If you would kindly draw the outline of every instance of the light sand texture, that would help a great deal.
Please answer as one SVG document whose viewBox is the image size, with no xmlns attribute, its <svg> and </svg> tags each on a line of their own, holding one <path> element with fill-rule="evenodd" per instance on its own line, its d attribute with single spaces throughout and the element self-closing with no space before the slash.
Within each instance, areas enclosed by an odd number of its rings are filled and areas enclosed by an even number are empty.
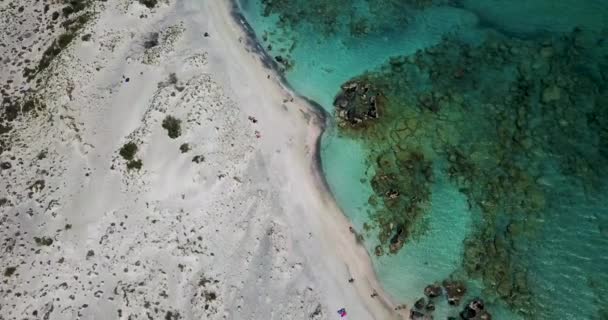
<svg viewBox="0 0 608 320">
<path fill-rule="evenodd" d="M 0 161 L 11 163 L 11 168 L 0 171 L 0 197 L 8 201 L 0 207 L 1 267 L 17 269 L 0 282 L 0 319 L 72 319 L 339 319 L 336 310 L 346 306 L 350 319 L 398 319 L 376 280 L 366 250 L 357 244 L 348 229 L 349 224 L 326 189 L 314 160 L 315 146 L 324 121 L 309 105 L 282 86 L 274 72 L 264 67 L 258 54 L 248 48 L 246 35 L 231 15 L 230 2 L 217 0 L 186 0 L 163 2 L 151 10 L 134 1 L 110 0 L 96 4 L 97 17 L 82 31 L 92 35 L 90 41 L 75 41 L 56 59 L 36 92 L 47 107 L 37 116 L 24 116 L 16 120 L 11 137 L 11 147 L 0 154 Z M 141 170 L 128 170 L 118 150 L 129 141 L 139 146 L 134 158 L 143 161 Z M 181 136 L 171 139 L 161 124 L 168 114 L 181 120 Z M 146 49 L 144 43 L 155 37 L 158 32 L 158 45 Z M 179 147 L 186 142 L 191 149 L 184 153 Z M 381 295 L 372 299 L 373 289 Z"/>
</svg>

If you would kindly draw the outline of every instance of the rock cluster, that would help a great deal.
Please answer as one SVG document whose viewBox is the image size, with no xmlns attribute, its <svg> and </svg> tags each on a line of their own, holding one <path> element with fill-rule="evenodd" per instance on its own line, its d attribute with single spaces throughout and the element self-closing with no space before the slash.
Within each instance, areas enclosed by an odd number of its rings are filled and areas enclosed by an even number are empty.
<svg viewBox="0 0 608 320">
<path fill-rule="evenodd" d="M 369 83 L 365 79 L 349 81 L 341 86 L 341 91 L 337 96 L 334 101 L 335 112 L 341 126 L 357 126 L 365 123 L 371 120 L 379 118 L 382 98 L 382 93 L 376 89 Z"/>
<path fill-rule="evenodd" d="M 463 282 L 459 281 L 448 280 L 444 280 L 442 283 L 446 291 L 447 300 L 450 305 L 457 306 L 459 305 L 461 300 L 466 293 L 466 287 Z"/>
<path fill-rule="evenodd" d="M 450 306 L 455 307 L 459 306 L 460 302 L 467 292 L 466 287 L 462 281 L 447 279 L 440 284 L 436 283 L 430 284 L 424 288 L 424 294 L 426 297 L 419 298 L 414 304 L 414 306 L 410 312 L 410 319 L 432 319 L 436 301 L 445 294 L 445 298 Z M 475 298 L 465 305 L 459 314 L 460 318 L 464 320 L 470 319 L 477 320 L 491 320 L 491 314 L 485 310 L 484 301 L 478 298 Z M 452 317 L 448 317 L 448 319 L 457 319 Z"/>
<path fill-rule="evenodd" d="M 408 239 L 421 232 L 419 225 L 430 200 L 430 187 L 433 177 L 431 162 L 426 158 L 422 152 L 414 150 L 408 151 L 391 150 L 378 155 L 376 161 L 376 169 L 371 184 L 376 196 L 370 201 L 378 203 L 383 209 L 377 211 L 372 218 L 377 219 L 380 231 L 378 237 L 382 246 L 388 244 L 388 251 L 392 254 L 397 253 L 404 245 Z"/>
<path fill-rule="evenodd" d="M 608 44 L 601 40 L 607 35 L 577 29 L 567 34 L 524 40 L 495 34 L 476 46 L 452 38 L 410 56 L 394 57 L 379 69 L 347 82 L 335 102 L 340 123 L 353 124 L 340 127 L 341 131 L 363 141 L 369 150 L 370 171 L 376 173 L 370 182 L 375 194 L 369 201 L 373 209 L 371 214 L 380 245 L 388 245 L 389 253 L 397 252 L 411 238 L 425 230 L 417 226 L 428 210 L 431 186 L 438 171 L 433 169 L 436 163 L 447 164 L 441 172 L 468 198 L 471 213 L 482 217 L 465 241 L 462 269 L 467 276 L 481 280 L 485 288 L 484 295 L 501 299 L 515 311 L 532 315 L 536 307 L 528 280 L 526 246 L 535 239 L 544 215 L 551 211 L 548 197 L 557 195 L 542 182 L 547 163 L 553 163 L 562 176 L 570 182 L 583 185 L 586 190 L 599 190 L 606 178 L 608 163 L 608 90 L 605 84 L 606 64 L 602 62 L 608 54 Z M 369 117 L 369 96 L 362 97 L 365 88 L 381 94 L 380 117 Z M 451 302 L 457 305 L 462 297 L 454 294 Z"/>
<path fill-rule="evenodd" d="M 474 320 L 491 320 L 492 318 L 491 314 L 485 310 L 484 301 L 478 298 L 475 298 L 466 305 L 463 311 L 460 312 L 460 317 L 465 320 L 469 319 Z"/>
</svg>

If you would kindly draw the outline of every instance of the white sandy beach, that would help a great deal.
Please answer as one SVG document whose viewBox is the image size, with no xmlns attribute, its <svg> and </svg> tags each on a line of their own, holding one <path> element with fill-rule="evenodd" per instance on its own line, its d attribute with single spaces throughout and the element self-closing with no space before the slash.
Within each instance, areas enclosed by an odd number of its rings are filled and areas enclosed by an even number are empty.
<svg viewBox="0 0 608 320">
<path fill-rule="evenodd" d="M 402 319 L 407 310 L 397 314 L 375 278 L 368 254 L 349 231 L 349 224 L 326 189 L 314 159 L 315 148 L 323 123 L 312 107 L 283 87 L 273 71 L 264 67 L 260 56 L 248 48 L 246 35 L 232 16 L 229 0 L 171 0 L 148 9 L 136 1 L 112 0 L 96 3 L 96 17 L 80 33 L 92 35 L 87 42 L 77 38 L 50 65 L 36 91 L 46 107 L 36 115 L 27 114 L 15 119 L 0 161 L 11 165 L 0 169 L 0 224 L 2 279 L 0 283 L 0 319 L 340 319 L 336 311 L 344 306 L 350 319 Z M 5 34 L 0 51 L 3 57 L 14 56 L 13 49 L 22 46 L 19 37 L 29 32 L 28 24 L 17 26 L 18 19 L 3 18 L 0 27 L 17 32 Z M 135 157 L 143 162 L 141 169 L 128 169 L 118 150 L 129 141 L 138 145 Z M 181 120 L 181 136 L 171 139 L 161 124 L 168 114 Z M 3 62 L 0 80 L 21 82 L 18 67 Z M 23 19 L 37 15 L 35 2 L 30 0 Z M 52 35 L 31 45 L 44 51 Z M 144 44 L 158 32 L 158 44 L 148 49 Z M 23 57 L 36 61 L 41 56 L 37 48 Z M 2 15 L 19 11 L 4 1 Z M 180 145 L 187 143 L 191 150 L 180 152 Z"/>
</svg>

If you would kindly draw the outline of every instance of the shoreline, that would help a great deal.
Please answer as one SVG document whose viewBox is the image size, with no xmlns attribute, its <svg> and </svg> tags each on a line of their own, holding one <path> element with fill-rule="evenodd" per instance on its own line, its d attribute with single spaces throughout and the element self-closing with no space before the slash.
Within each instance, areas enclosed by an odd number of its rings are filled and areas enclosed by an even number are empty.
<svg viewBox="0 0 608 320">
<path fill-rule="evenodd" d="M 279 66 L 273 57 L 268 54 L 268 53 L 257 40 L 255 32 L 239 8 L 238 0 L 224 0 L 229 2 L 230 9 L 229 10 L 234 22 L 240 26 L 240 28 L 246 37 L 246 49 L 251 49 L 253 53 L 259 57 L 264 67 L 272 71 L 275 78 L 279 79 L 280 86 L 285 89 L 292 95 L 307 102 L 311 108 L 323 121 L 323 125 L 325 126 L 327 121 L 330 116 L 326 110 L 319 104 L 315 101 L 304 96 L 295 91 L 289 83 L 284 75 L 278 72 Z"/>
<path fill-rule="evenodd" d="M 279 89 L 286 92 L 295 99 L 297 105 L 302 105 L 314 114 L 319 120 L 313 125 L 319 129 L 308 139 L 314 141 L 314 149 L 312 153 L 312 166 L 311 171 L 319 192 L 330 212 L 334 214 L 334 223 L 346 231 L 352 225 L 349 219 L 339 207 L 331 191 L 323 169 L 321 154 L 321 141 L 331 116 L 316 102 L 296 92 L 290 85 L 284 75 L 279 72 L 277 63 L 263 48 L 258 41 L 255 33 L 240 10 L 237 0 L 226 0 L 229 4 L 229 10 L 232 17 L 232 22 L 239 26 L 241 31 L 246 36 L 246 44 L 244 48 L 253 55 L 258 57 L 263 67 L 270 71 Z M 382 308 L 394 317 L 405 319 L 411 309 L 407 306 L 396 313 L 395 308 L 400 305 L 394 302 L 389 294 L 385 292 L 377 277 L 373 267 L 370 254 L 364 246 L 356 241 L 354 235 L 349 234 L 352 238 L 353 249 L 364 252 L 363 270 L 359 270 L 358 274 L 363 274 L 363 278 L 368 281 L 368 286 L 365 291 L 376 293 Z M 362 299 L 368 297 L 361 288 L 357 288 Z M 326 233 L 333 234 L 331 228 L 327 228 Z M 381 319 L 386 319 L 387 314 L 383 314 Z M 348 265 L 347 260 L 343 256 L 344 263 Z M 357 258 L 361 258 L 360 252 Z"/>
</svg>

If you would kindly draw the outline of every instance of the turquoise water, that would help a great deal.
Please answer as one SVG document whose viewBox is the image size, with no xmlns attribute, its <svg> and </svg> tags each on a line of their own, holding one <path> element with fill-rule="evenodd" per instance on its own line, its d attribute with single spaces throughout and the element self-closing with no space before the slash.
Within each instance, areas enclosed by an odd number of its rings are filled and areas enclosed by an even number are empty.
<svg viewBox="0 0 608 320">
<path fill-rule="evenodd" d="M 343 83 L 366 74 L 385 90 L 389 101 L 385 115 L 401 120 L 377 120 L 382 124 L 365 131 L 348 130 L 336 125 L 340 120 L 332 116 L 322 142 L 322 161 L 327 180 L 340 206 L 363 236 L 382 285 L 396 300 L 411 306 L 428 284 L 450 278 L 466 281 L 468 297 L 482 296 L 495 319 L 608 319 L 608 184 L 608 87 L 608 52 L 604 43 L 608 24 L 608 1 L 488 0 L 436 1 L 425 0 L 395 1 L 353 1 L 349 7 L 336 0 L 240 0 L 241 10 L 269 54 L 282 60 L 286 79 L 297 92 L 315 101 L 333 115 L 333 102 Z M 390 255 L 380 236 L 382 203 L 371 182 L 385 170 L 374 159 L 401 142 L 419 151 L 432 166 L 432 179 L 420 185 L 430 196 L 419 203 L 421 215 L 407 221 L 411 235 L 399 251 Z M 508 106 L 497 98 L 510 95 L 511 83 L 530 87 L 529 95 L 543 96 L 542 88 L 564 87 L 555 101 L 532 102 L 527 93 Z M 426 90 L 447 93 L 450 99 L 439 98 L 438 110 L 419 110 L 415 96 Z M 419 131 L 408 138 L 390 139 L 395 127 L 413 120 Z M 463 307 L 451 307 L 439 299 L 434 317 L 456 316 Z M 471 76 L 452 77 L 454 67 L 469 60 Z M 455 54 L 466 46 L 479 47 L 482 55 L 463 58 Z M 548 66 L 538 65 L 536 53 L 551 46 Z M 476 170 L 466 171 L 450 149 L 455 147 Z M 389 57 L 404 56 L 405 67 L 389 65 Z M 482 271 L 471 269 L 471 259 L 477 259 Z M 455 93 L 462 93 L 460 106 L 454 106 Z M 374 254 L 380 244 L 386 253 L 379 257 Z M 581 83 L 566 83 L 568 79 L 580 76 Z M 575 26 L 588 33 L 571 34 Z M 417 49 L 435 48 L 417 55 Z M 528 74 L 529 79 L 517 79 L 520 74 Z M 420 61 L 427 61 L 432 67 L 423 67 Z M 521 71 L 527 64 L 532 71 Z M 519 103 L 527 107 L 520 112 Z"/>
</svg>

